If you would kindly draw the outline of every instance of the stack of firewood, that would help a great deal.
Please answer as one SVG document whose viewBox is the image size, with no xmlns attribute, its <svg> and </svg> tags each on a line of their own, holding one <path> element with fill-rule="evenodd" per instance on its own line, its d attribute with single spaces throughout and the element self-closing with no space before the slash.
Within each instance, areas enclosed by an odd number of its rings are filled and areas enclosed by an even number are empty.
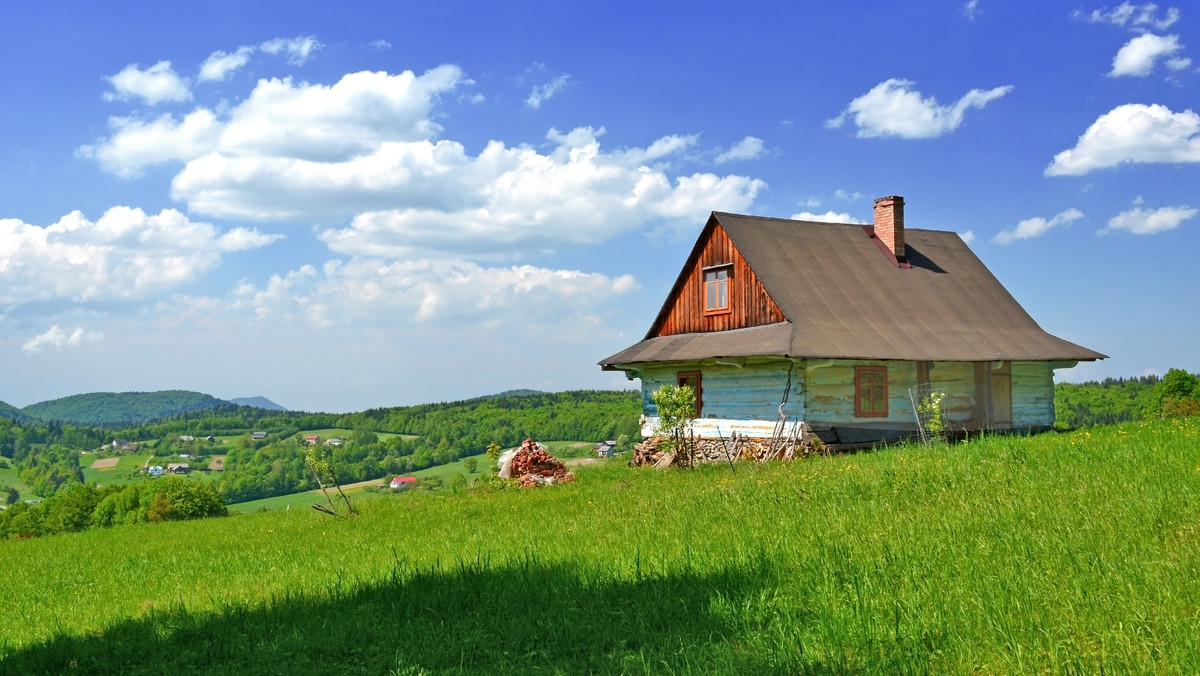
<svg viewBox="0 0 1200 676">
<path fill-rule="evenodd" d="M 651 466 L 660 467 L 671 463 L 674 455 L 658 448 L 661 438 L 656 436 L 634 445 L 632 457 L 629 463 L 630 466 Z"/>
<path fill-rule="evenodd" d="M 568 471 L 562 463 L 548 452 L 546 448 L 530 439 L 525 439 L 511 460 L 510 475 L 518 480 L 521 487 L 529 487 L 541 484 L 561 483 L 575 480 L 574 474 Z"/>
</svg>

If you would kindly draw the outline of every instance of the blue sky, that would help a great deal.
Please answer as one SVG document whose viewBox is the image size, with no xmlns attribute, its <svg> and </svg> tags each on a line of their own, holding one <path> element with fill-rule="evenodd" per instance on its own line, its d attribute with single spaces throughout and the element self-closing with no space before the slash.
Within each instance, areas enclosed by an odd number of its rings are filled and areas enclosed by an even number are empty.
<svg viewBox="0 0 1200 676">
<path fill-rule="evenodd" d="M 1200 14 L 1178 4 L 895 0 L 846 3 L 567 3 L 83 2 L 6 3 L 0 14 L 0 398 L 17 406 L 82 392 L 192 389 L 223 397 L 264 395 L 292 409 L 342 411 L 470 397 L 519 387 L 551 390 L 629 386 L 620 374 L 601 373 L 595 362 L 642 338 L 709 212 L 713 210 L 847 222 L 869 221 L 873 197 L 904 195 L 907 227 L 958 231 L 1044 329 L 1112 357 L 1058 374 L 1067 380 L 1139 375 L 1179 367 L 1200 372 L 1197 255 L 1200 250 Z"/>
</svg>

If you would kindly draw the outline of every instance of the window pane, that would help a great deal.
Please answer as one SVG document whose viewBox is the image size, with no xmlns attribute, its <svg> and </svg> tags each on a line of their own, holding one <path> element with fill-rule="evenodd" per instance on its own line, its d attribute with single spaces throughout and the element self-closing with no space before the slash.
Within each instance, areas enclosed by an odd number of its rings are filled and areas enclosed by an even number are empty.
<svg viewBox="0 0 1200 676">
<path fill-rule="evenodd" d="M 718 303 L 717 307 L 722 308 L 728 307 L 728 285 L 727 280 L 721 280 L 717 286 Z"/>
<path fill-rule="evenodd" d="M 717 307 L 716 302 L 717 289 L 715 283 L 710 282 L 705 284 L 706 290 L 706 309 L 714 309 Z"/>
</svg>

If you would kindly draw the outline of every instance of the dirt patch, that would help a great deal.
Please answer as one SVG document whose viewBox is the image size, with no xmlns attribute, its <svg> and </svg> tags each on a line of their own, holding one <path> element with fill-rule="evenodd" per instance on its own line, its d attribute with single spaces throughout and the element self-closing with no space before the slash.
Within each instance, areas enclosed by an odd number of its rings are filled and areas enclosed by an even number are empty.
<svg viewBox="0 0 1200 676">
<path fill-rule="evenodd" d="M 213 456 L 210 460 L 208 467 L 210 471 L 224 471 L 224 461 L 226 456 L 222 455 L 220 456 Z"/>
<path fill-rule="evenodd" d="M 601 461 L 597 458 L 576 458 L 574 459 L 570 459 L 563 461 L 563 464 L 567 466 L 576 466 L 597 464 Z"/>
<path fill-rule="evenodd" d="M 120 460 L 120 457 L 97 459 L 91 464 L 91 469 L 103 470 L 116 468 Z"/>
</svg>

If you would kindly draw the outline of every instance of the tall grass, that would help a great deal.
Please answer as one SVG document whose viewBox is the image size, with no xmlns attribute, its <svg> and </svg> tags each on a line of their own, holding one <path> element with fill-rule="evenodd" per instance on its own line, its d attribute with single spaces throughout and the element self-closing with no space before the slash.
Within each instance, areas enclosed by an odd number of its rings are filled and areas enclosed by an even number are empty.
<svg viewBox="0 0 1200 676">
<path fill-rule="evenodd" d="M 361 503 L 359 518 L 340 520 L 301 510 L 98 531 L 0 544 L 0 673 L 1033 673 L 1200 673 L 1200 421 L 1182 419 L 1027 438 L 995 437 L 950 447 L 905 447 L 783 464 L 702 467 L 688 472 L 633 470 L 617 465 L 578 468 L 578 482 L 538 490 L 437 494 L 415 493 Z"/>
</svg>

